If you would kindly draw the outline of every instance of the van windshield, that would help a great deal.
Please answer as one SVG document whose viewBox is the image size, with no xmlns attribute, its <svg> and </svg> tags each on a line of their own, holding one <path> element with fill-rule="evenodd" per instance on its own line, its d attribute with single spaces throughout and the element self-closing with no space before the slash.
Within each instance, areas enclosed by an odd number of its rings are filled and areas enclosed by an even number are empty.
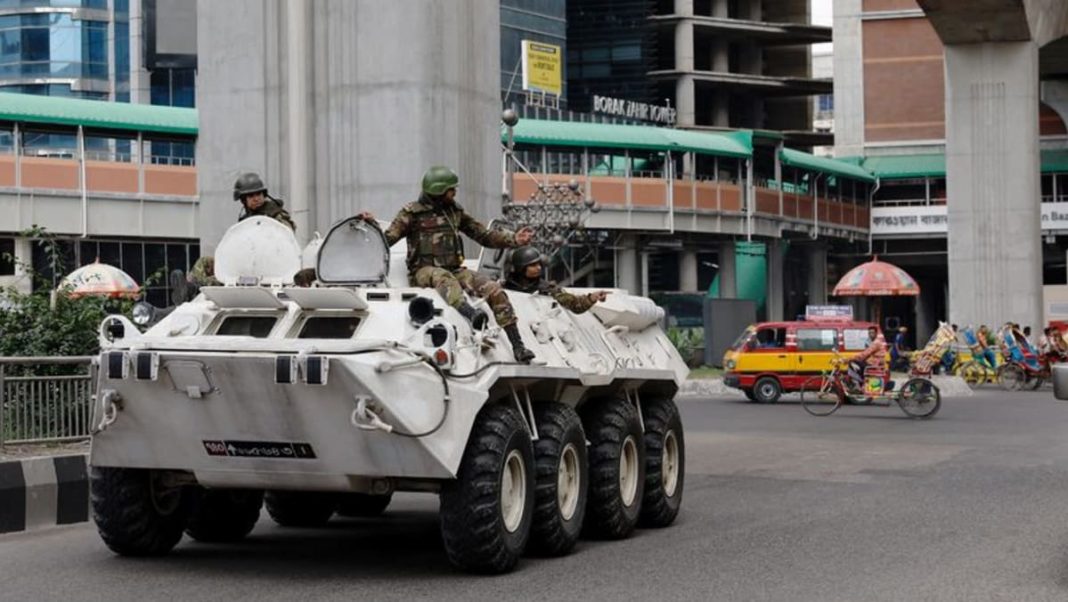
<svg viewBox="0 0 1068 602">
<path fill-rule="evenodd" d="M 746 328 L 738 338 L 732 344 L 730 349 L 736 351 L 742 349 L 753 333 L 755 329 L 751 326 Z"/>
</svg>

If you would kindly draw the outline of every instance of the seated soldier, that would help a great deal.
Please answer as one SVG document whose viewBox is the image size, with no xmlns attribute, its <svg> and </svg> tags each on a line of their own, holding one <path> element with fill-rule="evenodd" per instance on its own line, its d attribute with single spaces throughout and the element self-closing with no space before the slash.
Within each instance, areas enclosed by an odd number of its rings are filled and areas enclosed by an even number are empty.
<svg viewBox="0 0 1068 602">
<path fill-rule="evenodd" d="M 461 232 L 486 248 L 512 248 L 529 243 L 534 231 L 524 227 L 516 232 L 489 229 L 471 216 L 456 201 L 459 178 L 450 168 L 434 165 L 424 173 L 419 199 L 402 207 L 384 233 L 387 245 L 391 246 L 403 238 L 407 240 L 407 264 L 410 282 L 417 287 L 435 288 L 445 301 L 467 319 L 476 330 L 481 330 L 488 321 L 487 315 L 466 302 L 464 291 L 487 300 L 498 323 L 509 339 L 517 362 L 528 365 L 535 356 L 533 352 L 526 348 L 519 331 L 513 309 L 499 283 L 482 274 L 465 269 Z M 372 222 L 375 216 L 365 210 L 357 216 Z"/>
<path fill-rule="evenodd" d="M 582 313 L 586 311 L 599 301 L 604 301 L 607 296 L 606 291 L 598 291 L 582 295 L 577 295 L 567 292 L 556 283 L 542 278 L 543 272 L 541 252 L 536 248 L 528 245 L 517 248 L 511 255 L 511 270 L 505 283 L 505 289 L 534 294 L 540 294 L 550 296 L 563 307 L 574 313 Z"/>
<path fill-rule="evenodd" d="M 855 386 L 860 387 L 863 383 L 864 368 L 872 368 L 885 369 L 886 343 L 884 337 L 874 325 L 868 328 L 868 345 L 865 350 L 851 357 L 849 361 L 849 376 Z"/>
</svg>

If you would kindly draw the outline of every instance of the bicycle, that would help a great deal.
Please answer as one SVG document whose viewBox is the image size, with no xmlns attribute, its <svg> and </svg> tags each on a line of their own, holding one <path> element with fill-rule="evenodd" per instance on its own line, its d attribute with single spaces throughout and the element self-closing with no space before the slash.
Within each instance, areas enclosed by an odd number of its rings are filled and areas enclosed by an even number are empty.
<svg viewBox="0 0 1068 602">
<path fill-rule="evenodd" d="M 941 396 L 938 387 L 928 379 L 920 377 L 909 378 L 899 390 L 886 390 L 887 381 L 885 370 L 878 373 L 865 371 L 862 388 L 858 389 L 848 374 L 848 362 L 837 351 L 833 351 L 832 370 L 808 379 L 801 387 L 801 405 L 810 415 L 823 417 L 831 415 L 846 403 L 862 404 L 887 407 L 896 402 L 899 408 L 909 417 L 923 419 L 932 418 L 940 410 Z"/>
</svg>

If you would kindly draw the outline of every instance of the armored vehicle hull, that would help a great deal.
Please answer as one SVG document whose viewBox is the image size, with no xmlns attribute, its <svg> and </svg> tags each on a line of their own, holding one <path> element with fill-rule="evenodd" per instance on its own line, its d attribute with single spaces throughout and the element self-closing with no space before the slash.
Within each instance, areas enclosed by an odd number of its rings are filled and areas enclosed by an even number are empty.
<svg viewBox="0 0 1068 602">
<path fill-rule="evenodd" d="M 651 301 L 616 291 L 586 314 L 572 315 L 548 297 L 510 292 L 525 343 L 538 357 L 531 366 L 514 363 L 507 339 L 495 325 L 477 332 L 432 289 L 410 288 L 390 266 L 390 257 L 377 228 L 350 220 L 336 226 L 318 248 L 319 287 L 293 288 L 290 275 L 301 267 L 300 252 L 289 230 L 266 218 L 252 218 L 230 229 L 215 259 L 222 286 L 208 287 L 143 334 L 122 317 L 110 317 L 101 327 L 101 351 L 91 460 L 94 515 L 106 544 L 121 554 L 159 554 L 176 545 L 184 531 L 200 541 L 238 540 L 252 528 L 265 496 L 269 514 L 282 525 L 318 525 L 336 512 L 363 515 L 384 511 L 394 490 L 435 492 L 442 496 L 442 530 L 448 556 L 459 567 L 480 572 L 509 571 L 527 548 L 550 554 L 566 554 L 582 531 L 610 539 L 627 536 L 640 521 L 653 527 L 670 525 L 681 504 L 684 463 L 683 430 L 672 398 L 686 375 L 685 365 L 657 323 L 662 313 Z"/>
</svg>

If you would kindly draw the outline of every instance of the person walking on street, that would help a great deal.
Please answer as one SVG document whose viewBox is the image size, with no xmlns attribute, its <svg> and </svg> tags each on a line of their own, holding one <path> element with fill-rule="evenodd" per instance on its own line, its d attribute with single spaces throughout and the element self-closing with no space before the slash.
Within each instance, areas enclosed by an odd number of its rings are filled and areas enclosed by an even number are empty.
<svg viewBox="0 0 1068 602">
<path fill-rule="evenodd" d="M 464 296 L 464 290 L 487 301 L 499 325 L 503 328 L 512 346 L 515 359 L 521 363 L 529 363 L 535 356 L 524 344 L 518 329 L 514 311 L 500 284 L 486 276 L 465 268 L 460 232 L 483 246 L 491 248 L 512 248 L 527 244 L 534 238 L 531 228 L 523 228 L 516 232 L 488 229 L 463 209 L 456 201 L 459 178 L 450 168 L 434 165 L 423 174 L 420 198 L 401 208 L 384 233 L 387 243 L 390 247 L 404 237 L 407 241 L 407 264 L 410 280 L 414 286 L 433 288 L 477 329 L 483 329 L 488 320 L 485 313 L 472 307 Z M 374 220 L 374 215 L 365 211 L 357 216 L 368 221 Z"/>
</svg>

